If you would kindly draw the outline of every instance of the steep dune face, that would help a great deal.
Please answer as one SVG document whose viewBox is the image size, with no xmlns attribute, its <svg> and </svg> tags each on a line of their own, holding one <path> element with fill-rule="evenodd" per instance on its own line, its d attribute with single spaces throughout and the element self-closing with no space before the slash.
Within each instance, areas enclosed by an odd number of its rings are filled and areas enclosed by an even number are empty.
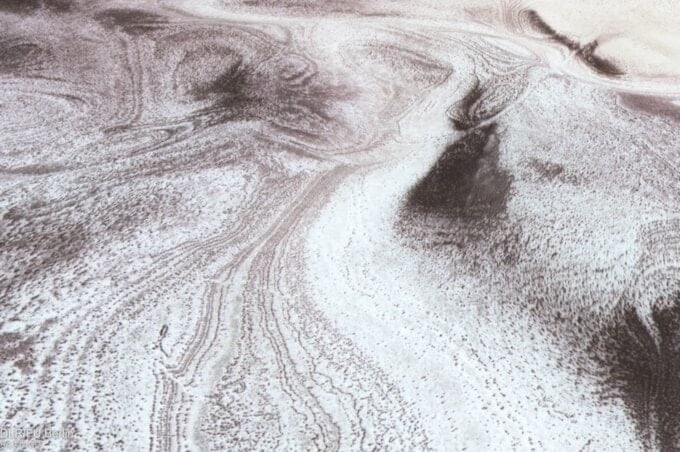
<svg viewBox="0 0 680 452">
<path fill-rule="evenodd" d="M 680 295 L 679 68 L 649 64 L 615 50 L 610 35 L 621 22 L 590 19 L 590 29 L 549 3 L 330 2 L 89 2 L 44 0 L 0 4 L 0 263 L 0 381 L 4 384 L 0 415 L 11 429 L 41 427 L 62 433 L 38 438 L 30 448 L 78 450 L 673 450 L 680 444 L 678 331 Z M 21 438 L 10 438 L 12 448 L 27 447 Z"/>
</svg>

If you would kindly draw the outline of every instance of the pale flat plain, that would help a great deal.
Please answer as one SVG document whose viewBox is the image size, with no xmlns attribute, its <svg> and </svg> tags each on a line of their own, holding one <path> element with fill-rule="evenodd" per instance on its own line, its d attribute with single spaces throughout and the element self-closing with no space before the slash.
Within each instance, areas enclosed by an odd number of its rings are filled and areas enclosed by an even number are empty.
<svg viewBox="0 0 680 452">
<path fill-rule="evenodd" d="M 680 90 L 677 27 L 671 2 L 624 1 L 603 13 L 595 2 L 579 2 L 567 9 L 560 2 L 220 1 L 148 1 L 4 0 L 0 8 L 0 417 L 11 428 L 42 426 L 74 433 L 8 447 L 44 450 L 262 450 L 541 450 L 564 451 L 677 450 L 680 445 Z"/>
</svg>

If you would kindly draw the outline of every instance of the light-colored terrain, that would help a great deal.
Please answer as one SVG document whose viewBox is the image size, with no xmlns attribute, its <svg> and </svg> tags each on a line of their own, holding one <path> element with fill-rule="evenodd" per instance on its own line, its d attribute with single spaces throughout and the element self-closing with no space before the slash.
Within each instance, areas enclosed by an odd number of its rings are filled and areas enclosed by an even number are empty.
<svg viewBox="0 0 680 452">
<path fill-rule="evenodd" d="M 568 12 L 556 2 L 461 2 L 255 2 L 181 1 L 116 3 L 38 0 L 0 3 L 0 420 L 12 429 L 37 426 L 74 433 L 24 444 L 10 441 L 7 448 L 47 450 L 545 450 L 564 451 L 674 450 L 680 439 L 680 83 L 671 16 L 632 0 L 603 19 L 586 2 Z M 631 40 L 630 52 L 618 50 Z"/>
</svg>

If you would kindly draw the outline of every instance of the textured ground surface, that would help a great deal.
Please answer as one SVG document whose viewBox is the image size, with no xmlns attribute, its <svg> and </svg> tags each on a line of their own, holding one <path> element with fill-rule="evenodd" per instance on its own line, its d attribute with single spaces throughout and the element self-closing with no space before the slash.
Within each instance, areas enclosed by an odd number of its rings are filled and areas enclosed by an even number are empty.
<svg viewBox="0 0 680 452">
<path fill-rule="evenodd" d="M 669 68 L 675 50 L 654 48 L 654 33 L 632 53 L 616 55 L 617 46 L 640 35 L 643 23 L 625 37 L 620 22 L 583 16 L 579 27 L 567 11 L 516 2 L 416 2 L 267 1 L 79 2 L 72 0 L 0 1 L 0 417 L 5 426 L 68 429 L 73 435 L 44 438 L 30 447 L 41 450 L 548 450 L 561 451 L 678 450 L 680 439 L 680 81 Z"/>
</svg>

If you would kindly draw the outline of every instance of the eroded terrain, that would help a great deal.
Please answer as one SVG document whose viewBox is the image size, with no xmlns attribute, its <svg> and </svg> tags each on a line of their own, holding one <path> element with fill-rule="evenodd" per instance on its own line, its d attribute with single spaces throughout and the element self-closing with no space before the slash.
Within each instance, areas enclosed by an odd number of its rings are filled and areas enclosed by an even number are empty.
<svg viewBox="0 0 680 452">
<path fill-rule="evenodd" d="M 39 0 L 0 3 L 0 332 L 0 416 L 6 426 L 68 429 L 74 434 L 41 439 L 30 447 L 44 450 L 677 450 L 680 440 L 680 79 L 673 72 L 641 72 L 629 56 L 612 57 L 609 34 L 579 36 L 555 27 L 535 5 L 512 2 L 466 2 L 456 5 L 407 2 L 217 1 L 118 2 Z"/>
</svg>

